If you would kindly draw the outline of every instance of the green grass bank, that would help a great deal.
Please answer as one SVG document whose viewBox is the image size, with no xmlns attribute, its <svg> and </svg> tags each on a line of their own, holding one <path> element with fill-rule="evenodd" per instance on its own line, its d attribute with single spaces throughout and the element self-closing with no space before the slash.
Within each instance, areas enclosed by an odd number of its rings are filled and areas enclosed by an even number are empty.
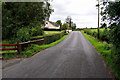
<svg viewBox="0 0 120 80">
<path fill-rule="evenodd" d="M 86 33 L 83 32 L 85 31 L 81 31 L 83 34 L 92 44 L 97 50 L 105 59 L 107 63 L 112 69 L 116 77 L 120 79 L 120 67 L 114 63 L 111 57 L 111 52 L 112 44 L 108 44 L 108 43 L 104 41 L 105 42 L 100 41 L 97 39 L 91 36 L 86 34 Z"/>
<path fill-rule="evenodd" d="M 62 38 L 56 41 L 49 44 L 39 45 L 41 46 L 33 44 L 29 47 L 27 48 L 25 48 L 27 49 L 19 54 L 14 53 L 16 54 L 13 53 L 9 54 L 5 53 L 7 54 L 3 55 L 3 59 L 17 58 L 22 57 L 26 58 L 31 56 L 35 54 L 40 51 L 50 47 L 54 46 L 64 40 L 68 35 L 64 35 Z"/>
</svg>

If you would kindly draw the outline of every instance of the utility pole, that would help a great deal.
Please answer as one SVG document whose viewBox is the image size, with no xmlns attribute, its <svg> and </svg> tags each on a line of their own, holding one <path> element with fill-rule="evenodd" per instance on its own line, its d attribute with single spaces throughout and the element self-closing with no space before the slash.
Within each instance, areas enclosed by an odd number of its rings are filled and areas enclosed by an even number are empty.
<svg viewBox="0 0 120 80">
<path fill-rule="evenodd" d="M 100 35 L 99 30 L 99 9 L 100 3 L 99 5 L 99 0 L 98 1 L 98 40 L 99 38 L 99 33 Z"/>
</svg>

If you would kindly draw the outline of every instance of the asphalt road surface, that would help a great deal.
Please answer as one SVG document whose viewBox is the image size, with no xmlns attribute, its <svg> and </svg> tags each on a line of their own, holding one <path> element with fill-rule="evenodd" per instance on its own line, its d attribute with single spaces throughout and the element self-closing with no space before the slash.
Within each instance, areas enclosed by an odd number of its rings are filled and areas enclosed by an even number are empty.
<svg viewBox="0 0 120 80">
<path fill-rule="evenodd" d="M 19 63 L 11 66 L 4 69 L 3 70 L 3 78 L 112 78 L 111 74 L 110 74 L 109 70 L 105 65 L 103 58 L 100 56 L 96 50 L 89 41 L 85 38 L 81 32 L 77 31 L 73 32 L 71 32 L 69 36 L 66 39 L 55 46 L 51 47 L 40 52 L 29 58 L 23 60 Z"/>
</svg>

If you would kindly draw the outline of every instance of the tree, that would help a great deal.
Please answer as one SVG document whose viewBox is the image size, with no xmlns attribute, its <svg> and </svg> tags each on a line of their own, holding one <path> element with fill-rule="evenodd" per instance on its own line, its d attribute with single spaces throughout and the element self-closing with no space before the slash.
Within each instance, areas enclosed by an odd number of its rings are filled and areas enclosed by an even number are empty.
<svg viewBox="0 0 120 80">
<path fill-rule="evenodd" d="M 66 23 L 67 23 L 70 28 L 71 26 L 72 21 L 70 20 L 72 20 L 71 16 L 68 16 L 66 19 Z"/>
<path fill-rule="evenodd" d="M 60 30 L 62 26 L 62 24 L 61 20 L 57 20 L 56 23 L 56 24 L 60 26 Z"/>
<path fill-rule="evenodd" d="M 64 23 L 61 28 L 61 30 L 66 30 L 68 26 L 68 24 L 66 23 Z"/>
<path fill-rule="evenodd" d="M 43 23 L 44 25 L 44 20 L 47 18 L 45 17 L 49 18 L 51 13 L 53 12 L 53 8 L 52 10 L 50 4 L 48 1 L 49 0 L 44 0 L 46 1 L 38 2 L 4 2 L 2 5 L 2 29 L 3 39 L 9 39 L 13 37 L 17 37 L 16 36 L 17 31 L 23 27 L 28 27 L 30 28 L 39 26 L 40 28 Z"/>
<path fill-rule="evenodd" d="M 116 60 L 119 64 L 120 62 L 120 1 L 118 2 L 103 2 L 104 7 L 103 8 L 105 9 L 102 9 L 101 16 L 102 16 L 102 20 L 104 21 L 108 21 L 109 23 L 110 33 L 109 31 L 110 35 L 110 38 L 111 42 L 113 45 L 114 46 L 112 51 L 112 55 L 115 55 L 115 59 L 118 59 Z"/>
<path fill-rule="evenodd" d="M 77 24 L 73 23 L 72 30 L 76 29 L 76 25 Z"/>
<path fill-rule="evenodd" d="M 66 20 L 66 24 L 68 24 L 67 30 L 68 29 L 72 29 L 72 30 L 76 29 L 76 25 L 72 20 L 71 16 L 67 16 Z"/>
<path fill-rule="evenodd" d="M 101 27 L 99 28 L 107 28 L 107 24 L 105 23 L 101 24 Z"/>
</svg>

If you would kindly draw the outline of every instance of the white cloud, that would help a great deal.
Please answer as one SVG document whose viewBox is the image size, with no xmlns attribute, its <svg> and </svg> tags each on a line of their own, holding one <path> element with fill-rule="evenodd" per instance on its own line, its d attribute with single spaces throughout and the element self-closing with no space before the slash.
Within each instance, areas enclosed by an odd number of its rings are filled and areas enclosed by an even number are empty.
<svg viewBox="0 0 120 80">
<path fill-rule="evenodd" d="M 52 7 L 54 10 L 54 11 L 51 16 L 50 19 L 52 21 L 62 20 L 62 22 L 65 22 L 65 18 L 66 20 L 67 16 L 71 16 L 72 17 L 72 21 L 78 25 L 76 26 L 81 28 L 84 27 L 91 27 L 89 28 L 93 27 L 97 27 L 97 10 L 95 6 L 97 4 L 97 0 L 53 0 L 51 3 Z"/>
</svg>

